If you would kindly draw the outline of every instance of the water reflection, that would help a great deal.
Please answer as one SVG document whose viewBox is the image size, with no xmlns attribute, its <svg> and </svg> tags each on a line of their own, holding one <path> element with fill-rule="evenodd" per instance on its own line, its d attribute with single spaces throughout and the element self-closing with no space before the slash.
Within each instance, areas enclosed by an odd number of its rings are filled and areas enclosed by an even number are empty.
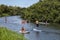
<svg viewBox="0 0 60 40">
<path fill-rule="evenodd" d="M 38 32 L 36 32 L 36 40 L 40 40 L 40 33 Z"/>
</svg>

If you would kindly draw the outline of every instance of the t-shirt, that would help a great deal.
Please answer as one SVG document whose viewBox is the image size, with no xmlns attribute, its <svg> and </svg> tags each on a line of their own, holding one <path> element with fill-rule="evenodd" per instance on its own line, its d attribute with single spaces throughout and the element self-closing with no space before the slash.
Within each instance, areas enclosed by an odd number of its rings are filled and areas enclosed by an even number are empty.
<svg viewBox="0 0 60 40">
<path fill-rule="evenodd" d="M 36 21 L 36 25 L 37 24 L 40 22 Z"/>
</svg>

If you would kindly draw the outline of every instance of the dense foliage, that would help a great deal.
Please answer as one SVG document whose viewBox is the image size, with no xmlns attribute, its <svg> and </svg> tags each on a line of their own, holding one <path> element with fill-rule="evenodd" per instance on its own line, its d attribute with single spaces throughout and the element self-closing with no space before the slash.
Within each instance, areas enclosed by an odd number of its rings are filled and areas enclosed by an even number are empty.
<svg viewBox="0 0 60 40">
<path fill-rule="evenodd" d="M 14 6 L 16 7 L 11 6 L 1 5 L 0 6 L 0 16 L 13 15 L 19 15 L 24 19 L 28 19 L 26 20 L 32 21 L 39 20 L 41 22 L 49 22 L 56 23 L 60 23 L 60 0 L 40 0 L 38 3 L 34 4 L 31 6 L 27 8 L 22 8 Z"/>
<path fill-rule="evenodd" d="M 25 39 L 23 36 L 23 35 L 17 33 L 7 29 L 7 28 L 0 27 L 0 40 L 24 40 L 22 39 L 26 40 Z"/>
<path fill-rule="evenodd" d="M 25 10 L 24 15 L 23 17 L 30 20 L 38 20 L 43 22 L 47 22 L 45 21 L 55 23 L 60 23 L 60 0 L 44 0 L 42 1 L 37 2 L 39 3 L 34 4 Z"/>
<path fill-rule="evenodd" d="M 20 15 L 22 8 L 15 6 L 7 6 L 2 4 L 1 6 L 0 4 L 0 17 L 5 16 L 11 16 L 16 15 Z"/>
</svg>

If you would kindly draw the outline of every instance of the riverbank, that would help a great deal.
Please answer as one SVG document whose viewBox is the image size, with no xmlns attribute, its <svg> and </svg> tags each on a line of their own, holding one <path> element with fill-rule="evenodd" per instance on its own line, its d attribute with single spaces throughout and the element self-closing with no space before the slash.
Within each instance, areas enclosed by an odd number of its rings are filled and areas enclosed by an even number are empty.
<svg viewBox="0 0 60 40">
<path fill-rule="evenodd" d="M 46 26 L 45 24 L 44 25 L 43 24 L 41 25 L 39 24 L 39 27 L 38 28 L 39 30 L 42 30 L 42 32 L 39 32 L 39 33 L 36 32 L 31 29 L 34 29 L 36 27 L 34 23 L 27 23 L 24 25 L 24 28 L 26 28 L 26 30 L 28 30 L 30 32 L 29 34 L 24 34 L 24 37 L 27 38 L 27 40 L 60 40 L 60 30 L 57 29 L 56 31 L 55 28 L 52 28 L 56 26 L 52 26 L 53 24 L 50 25 L 50 24 Z M 4 17 L 3 18 L 0 18 L 0 25 L 1 27 L 5 27 L 13 31 L 18 32 L 19 34 L 18 35 L 20 34 L 19 32 L 23 25 L 23 24 L 20 23 L 22 22 L 22 19 L 19 17 L 18 16 L 10 16 L 10 17 L 7 17 L 7 23 L 4 23 L 5 21 L 4 21 Z M 7 32 L 7 34 L 11 34 L 12 35 L 12 33 Z M 8 35 L 8 37 L 7 38 L 11 35 Z M 3 33 L 3 34 L 6 34 L 6 33 Z M 21 36 L 19 37 L 20 38 L 20 37 L 22 38 Z M 57 25 L 56 25 L 57 26 Z M 14 33 L 13 33 L 14 34 Z M 15 35 L 14 35 L 15 36 Z M 15 37 L 16 38 L 16 37 Z M 7 39 L 8 40 L 8 39 Z"/>
<path fill-rule="evenodd" d="M 0 27 L 0 40 L 23 40 L 24 39 L 25 40 L 24 36 L 21 34 L 19 34 L 10 30 L 6 29 L 8 28 Z"/>
</svg>

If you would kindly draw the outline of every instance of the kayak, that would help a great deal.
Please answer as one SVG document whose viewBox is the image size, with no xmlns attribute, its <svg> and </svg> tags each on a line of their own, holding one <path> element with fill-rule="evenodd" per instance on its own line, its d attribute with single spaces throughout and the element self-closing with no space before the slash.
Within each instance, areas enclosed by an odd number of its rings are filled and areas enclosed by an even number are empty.
<svg viewBox="0 0 60 40">
<path fill-rule="evenodd" d="M 42 32 L 42 30 L 37 30 L 39 29 L 34 28 L 33 31 L 40 32 Z"/>
<path fill-rule="evenodd" d="M 26 32 L 19 31 L 20 33 L 24 34 L 31 33 L 28 31 L 24 31 Z"/>
</svg>

